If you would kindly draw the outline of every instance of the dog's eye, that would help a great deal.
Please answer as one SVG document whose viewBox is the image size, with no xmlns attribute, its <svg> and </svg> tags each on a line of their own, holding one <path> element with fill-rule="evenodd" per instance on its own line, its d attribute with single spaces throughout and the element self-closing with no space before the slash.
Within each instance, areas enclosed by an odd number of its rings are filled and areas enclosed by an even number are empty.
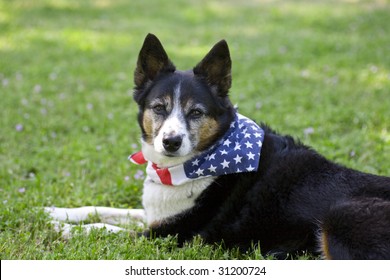
<svg viewBox="0 0 390 280">
<path fill-rule="evenodd" d="M 155 113 L 160 114 L 165 113 L 165 106 L 161 104 L 157 104 L 159 105 L 152 106 L 154 107 L 152 108 Z"/>
<path fill-rule="evenodd" d="M 198 118 L 202 116 L 204 114 L 203 111 L 202 111 L 199 109 L 192 109 L 189 113 L 190 116 L 194 118 Z"/>
</svg>

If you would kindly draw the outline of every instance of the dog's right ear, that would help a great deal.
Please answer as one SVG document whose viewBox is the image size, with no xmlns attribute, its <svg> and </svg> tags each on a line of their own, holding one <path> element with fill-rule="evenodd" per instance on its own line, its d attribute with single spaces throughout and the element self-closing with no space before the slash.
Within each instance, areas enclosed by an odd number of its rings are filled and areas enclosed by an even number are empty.
<svg viewBox="0 0 390 280">
<path fill-rule="evenodd" d="M 152 34 L 148 34 L 145 39 L 142 47 L 139 54 L 136 69 L 134 73 L 134 81 L 136 90 L 142 89 L 147 82 L 153 80 L 159 73 L 164 72 L 174 72 L 175 68 L 174 64 L 170 61 L 161 43 L 157 37 Z"/>
<path fill-rule="evenodd" d="M 216 44 L 203 59 L 193 70 L 194 74 L 204 78 L 210 86 L 216 90 L 218 96 L 222 97 L 226 97 L 231 86 L 232 81 L 231 74 L 231 61 L 230 54 L 227 42 L 224 40 L 222 40 Z"/>
</svg>

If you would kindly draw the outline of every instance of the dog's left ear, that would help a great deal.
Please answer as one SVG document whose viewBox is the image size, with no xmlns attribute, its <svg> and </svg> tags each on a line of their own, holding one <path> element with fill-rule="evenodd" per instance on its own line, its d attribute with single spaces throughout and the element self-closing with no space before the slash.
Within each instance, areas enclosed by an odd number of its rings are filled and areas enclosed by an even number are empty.
<svg viewBox="0 0 390 280">
<path fill-rule="evenodd" d="M 232 80 L 231 75 L 231 63 L 230 54 L 227 42 L 224 40 L 222 40 L 216 44 L 203 59 L 193 70 L 194 74 L 201 77 L 205 78 L 207 82 L 211 87 L 211 88 L 216 89 L 217 93 L 220 97 L 226 97 L 230 88 Z"/>
</svg>

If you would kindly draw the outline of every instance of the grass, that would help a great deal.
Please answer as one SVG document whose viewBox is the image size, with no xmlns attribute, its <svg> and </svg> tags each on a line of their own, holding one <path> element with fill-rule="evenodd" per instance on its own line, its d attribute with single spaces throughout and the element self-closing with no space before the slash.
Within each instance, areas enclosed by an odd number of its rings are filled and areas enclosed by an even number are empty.
<svg viewBox="0 0 390 280">
<path fill-rule="evenodd" d="M 141 206 L 142 181 L 138 179 L 139 169 L 128 163 L 127 156 L 139 148 L 139 131 L 135 121 L 137 107 L 132 100 L 132 74 L 140 47 L 146 34 L 151 31 L 160 38 L 171 58 L 181 70 L 193 67 L 218 40 L 225 38 L 230 45 L 233 62 L 233 85 L 230 98 L 239 105 L 241 113 L 270 124 L 277 130 L 300 138 L 332 160 L 363 171 L 390 176 L 390 126 L 390 26 L 388 22 L 390 3 L 384 0 L 370 1 L 255 1 L 180 1 L 102 0 L 94 1 L 58 0 L 16 1 L 0 0 L 0 259 L 262 259 L 259 248 L 243 254 L 235 250 L 224 250 L 219 246 L 205 245 L 198 239 L 178 249 L 173 239 L 129 239 L 126 234 L 110 235 L 98 230 L 87 236 L 80 233 L 67 242 L 53 231 L 40 207 L 53 205 L 63 207 L 94 205 L 137 208 Z"/>
</svg>

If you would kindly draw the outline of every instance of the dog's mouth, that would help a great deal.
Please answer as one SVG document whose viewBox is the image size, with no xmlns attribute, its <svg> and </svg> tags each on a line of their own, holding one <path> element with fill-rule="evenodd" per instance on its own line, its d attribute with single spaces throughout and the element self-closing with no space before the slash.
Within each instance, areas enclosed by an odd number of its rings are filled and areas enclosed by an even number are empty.
<svg viewBox="0 0 390 280">
<path fill-rule="evenodd" d="M 194 154 L 181 156 L 183 155 L 172 154 L 168 153 L 169 154 L 164 154 L 159 158 L 159 162 L 156 162 L 156 164 L 160 167 L 170 167 L 182 164 L 186 162 L 195 156 Z"/>
<path fill-rule="evenodd" d="M 174 160 L 175 159 L 179 160 L 182 159 L 187 159 L 192 157 L 198 153 L 194 153 L 196 152 L 192 150 L 188 152 L 184 152 L 180 150 L 174 152 L 165 150 L 158 152 L 156 149 L 155 152 L 160 154 L 163 157 Z"/>
<path fill-rule="evenodd" d="M 161 154 L 163 154 L 163 156 L 165 156 L 169 158 L 176 158 L 181 156 L 179 155 L 175 152 L 174 153 L 165 151 Z"/>
</svg>

